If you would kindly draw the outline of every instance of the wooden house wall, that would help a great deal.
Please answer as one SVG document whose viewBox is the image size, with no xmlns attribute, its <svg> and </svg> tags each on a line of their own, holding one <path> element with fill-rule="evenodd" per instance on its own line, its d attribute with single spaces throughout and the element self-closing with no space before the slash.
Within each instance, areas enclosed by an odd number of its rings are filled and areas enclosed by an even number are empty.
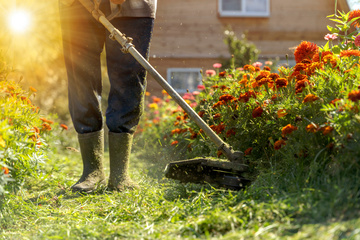
<svg viewBox="0 0 360 240">
<path fill-rule="evenodd" d="M 223 41 L 225 30 L 230 26 L 237 36 L 247 31 L 248 40 L 255 44 L 260 51 L 260 58 L 265 59 L 277 57 L 284 58 L 286 54 L 293 57 L 291 48 L 297 46 L 302 40 L 311 41 L 321 45 L 325 44 L 324 36 L 328 31 L 326 26 L 332 23 L 325 17 L 335 12 L 335 0 L 270 0 L 270 17 L 221 17 L 218 13 L 218 0 L 158 0 L 158 8 L 151 46 L 150 63 L 159 71 L 162 76 L 166 77 L 167 68 L 198 68 L 207 69 L 211 68 L 213 63 L 224 57 L 230 57 L 227 48 Z M 149 77 L 148 91 L 159 91 L 160 87 Z M 340 0 L 343 7 L 347 5 Z"/>
</svg>

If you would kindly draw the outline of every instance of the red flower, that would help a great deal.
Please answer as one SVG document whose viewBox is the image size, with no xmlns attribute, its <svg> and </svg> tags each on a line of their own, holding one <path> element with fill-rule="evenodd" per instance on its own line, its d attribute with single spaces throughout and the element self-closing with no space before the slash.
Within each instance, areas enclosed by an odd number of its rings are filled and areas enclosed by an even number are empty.
<svg viewBox="0 0 360 240">
<path fill-rule="evenodd" d="M 252 117 L 254 118 L 259 117 L 261 116 L 264 110 L 260 107 L 258 107 L 254 109 L 252 113 Z"/>
<path fill-rule="evenodd" d="M 295 57 L 296 63 L 299 63 L 303 61 L 304 60 L 311 60 L 313 57 L 318 51 L 318 46 L 314 43 L 303 41 L 296 49 L 294 53 Z"/>
</svg>

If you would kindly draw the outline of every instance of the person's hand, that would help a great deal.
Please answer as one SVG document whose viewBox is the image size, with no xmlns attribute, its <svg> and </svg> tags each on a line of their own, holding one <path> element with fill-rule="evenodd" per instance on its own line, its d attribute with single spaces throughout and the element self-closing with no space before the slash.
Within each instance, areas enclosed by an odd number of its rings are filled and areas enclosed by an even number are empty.
<svg viewBox="0 0 360 240">
<path fill-rule="evenodd" d="M 125 2 L 127 0 L 110 0 L 112 3 L 117 4 L 121 4 Z"/>
</svg>

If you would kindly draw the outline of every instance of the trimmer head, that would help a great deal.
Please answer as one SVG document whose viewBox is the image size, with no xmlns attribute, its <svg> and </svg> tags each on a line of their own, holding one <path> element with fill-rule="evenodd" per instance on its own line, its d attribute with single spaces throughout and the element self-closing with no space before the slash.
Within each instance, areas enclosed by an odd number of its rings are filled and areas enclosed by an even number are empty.
<svg viewBox="0 0 360 240">
<path fill-rule="evenodd" d="M 184 182 L 201 183 L 199 184 L 207 183 L 212 184 L 234 190 L 239 190 L 250 184 L 252 182 L 249 180 L 244 178 L 241 174 L 247 170 L 247 165 L 225 161 L 217 160 L 206 158 L 194 158 L 196 159 L 183 160 L 169 163 L 166 167 L 165 172 L 166 177 Z"/>
</svg>

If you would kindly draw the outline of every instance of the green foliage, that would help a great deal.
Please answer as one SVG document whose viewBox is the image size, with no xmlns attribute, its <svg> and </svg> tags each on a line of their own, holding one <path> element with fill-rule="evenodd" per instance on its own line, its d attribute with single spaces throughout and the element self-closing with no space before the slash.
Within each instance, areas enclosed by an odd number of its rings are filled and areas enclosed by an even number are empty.
<svg viewBox="0 0 360 240">
<path fill-rule="evenodd" d="M 241 69 L 233 66 L 220 73 L 217 69 L 203 78 L 204 90 L 195 94 L 189 93 L 185 96 L 203 119 L 221 138 L 235 149 L 245 152 L 244 162 L 250 166 L 250 178 L 256 180 L 254 184 L 267 186 L 274 181 L 262 182 L 262 178 L 276 173 L 279 179 L 293 179 L 284 186 L 289 192 L 312 186 L 320 178 L 340 179 L 336 184 L 343 185 L 348 179 L 342 176 L 351 175 L 354 180 L 359 178 L 359 158 L 360 150 L 356 146 L 360 140 L 359 111 L 360 87 L 359 52 L 358 47 L 348 40 L 355 37 L 346 33 L 337 35 L 340 43 L 331 48 L 319 47 L 312 43 L 303 42 L 296 48 L 295 55 L 299 62 L 292 68 L 279 68 L 277 73 L 270 72 L 268 68 L 261 69 L 247 64 Z M 143 137 L 148 138 L 147 144 L 157 147 L 155 151 L 158 155 L 165 154 L 168 161 L 203 156 L 224 157 L 215 146 L 183 111 L 172 111 L 171 115 L 162 109 L 168 109 L 164 106 L 156 111 L 157 117 L 167 116 L 166 123 L 162 122 L 158 131 L 156 125 L 142 129 Z M 352 23 L 346 18 L 338 28 L 345 28 Z M 148 131 L 157 131 L 161 135 L 148 134 Z M 355 195 L 356 187 L 348 191 Z M 173 106 L 174 102 L 170 101 L 166 106 Z M 299 188 L 289 188 L 295 184 Z M 339 45 L 349 44 L 346 48 Z M 165 128 L 172 125 L 172 129 Z M 152 140 L 150 136 L 157 137 Z"/>
<path fill-rule="evenodd" d="M 0 94 L 0 167 L 0 196 L 10 190 L 17 190 L 23 184 L 27 177 L 36 177 L 46 159 L 46 154 L 49 149 L 48 143 L 53 136 L 50 130 L 54 127 L 60 129 L 58 125 L 43 117 L 39 113 L 39 108 L 33 105 L 31 100 L 35 98 L 37 90 L 31 87 L 26 91 L 22 89 L 20 85 L 13 80 L 8 75 L 12 72 L 3 64 L 1 69 Z"/>
<path fill-rule="evenodd" d="M 223 67 L 225 68 L 229 68 L 235 65 L 236 66 L 243 66 L 247 64 L 254 63 L 258 58 L 258 56 L 260 52 L 253 43 L 249 42 L 247 38 L 246 33 L 241 34 L 240 38 L 237 37 L 234 32 L 230 29 L 225 31 L 225 36 L 224 41 L 228 48 L 229 53 L 233 56 L 233 59 L 229 59 L 224 61 L 223 63 Z"/>
</svg>

